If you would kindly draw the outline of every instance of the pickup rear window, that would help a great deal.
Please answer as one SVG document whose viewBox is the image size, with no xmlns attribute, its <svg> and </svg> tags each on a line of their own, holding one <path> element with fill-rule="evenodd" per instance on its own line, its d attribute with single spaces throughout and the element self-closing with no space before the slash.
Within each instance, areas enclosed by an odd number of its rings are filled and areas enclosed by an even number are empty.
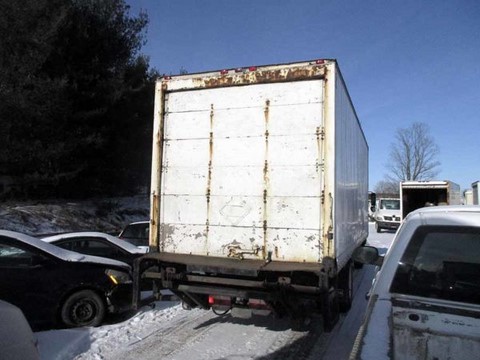
<svg viewBox="0 0 480 360">
<path fill-rule="evenodd" d="M 472 227 L 430 226 L 423 226 L 418 228 L 411 240 L 400 262 L 390 289 L 390 292 L 469 303 L 480 304 L 480 228 Z"/>
</svg>

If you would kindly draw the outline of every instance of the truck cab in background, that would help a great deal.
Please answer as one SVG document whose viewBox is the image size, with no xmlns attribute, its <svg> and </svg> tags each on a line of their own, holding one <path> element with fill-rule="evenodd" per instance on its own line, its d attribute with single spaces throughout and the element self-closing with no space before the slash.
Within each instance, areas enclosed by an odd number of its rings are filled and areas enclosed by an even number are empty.
<svg viewBox="0 0 480 360">
<path fill-rule="evenodd" d="M 374 213 L 375 227 L 378 234 L 384 229 L 395 230 L 400 226 L 401 221 L 400 202 L 400 198 L 393 198 L 390 197 L 386 198 L 377 198 L 376 205 Z"/>
</svg>

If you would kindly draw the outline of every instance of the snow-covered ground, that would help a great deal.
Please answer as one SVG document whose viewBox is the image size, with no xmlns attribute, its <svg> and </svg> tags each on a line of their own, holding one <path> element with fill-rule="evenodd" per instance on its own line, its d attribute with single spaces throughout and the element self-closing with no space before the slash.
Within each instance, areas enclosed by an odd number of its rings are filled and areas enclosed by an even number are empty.
<svg viewBox="0 0 480 360">
<path fill-rule="evenodd" d="M 232 318 L 228 315 L 221 317 L 210 312 L 196 309 L 189 311 L 183 310 L 179 302 L 156 302 L 154 308 L 148 306 L 143 308 L 131 317 L 124 320 L 118 319 L 113 323 L 94 328 L 72 329 L 37 332 L 41 356 L 45 360 L 65 359 L 86 360 L 113 359 L 147 359 L 184 360 L 201 359 L 205 360 L 224 359 L 236 360 L 243 359 L 333 359 L 338 360 L 347 359 L 357 332 L 362 321 L 367 301 L 365 295 L 370 287 L 374 272 L 374 266 L 365 266 L 354 273 L 354 285 L 356 294 L 351 310 L 340 318 L 339 322 L 331 333 L 323 333 L 320 321 L 313 324 L 308 332 L 291 331 L 287 320 L 261 317 L 244 320 Z M 382 253 L 386 251 L 393 238 L 393 232 L 376 233 L 371 223 L 368 244 L 378 247 Z"/>
</svg>

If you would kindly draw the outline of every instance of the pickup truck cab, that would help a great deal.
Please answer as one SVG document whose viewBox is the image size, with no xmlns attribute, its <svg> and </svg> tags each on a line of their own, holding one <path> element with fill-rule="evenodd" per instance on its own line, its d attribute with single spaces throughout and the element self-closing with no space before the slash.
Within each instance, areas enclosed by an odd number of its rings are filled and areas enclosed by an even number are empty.
<svg viewBox="0 0 480 360">
<path fill-rule="evenodd" d="M 440 206 L 418 209 L 407 216 L 397 232 L 390 248 L 384 258 L 378 255 L 377 249 L 370 247 L 359 248 L 354 255 L 355 261 L 379 266 L 370 295 L 364 322 L 359 331 L 349 359 L 478 359 L 480 352 L 480 206 Z"/>
</svg>

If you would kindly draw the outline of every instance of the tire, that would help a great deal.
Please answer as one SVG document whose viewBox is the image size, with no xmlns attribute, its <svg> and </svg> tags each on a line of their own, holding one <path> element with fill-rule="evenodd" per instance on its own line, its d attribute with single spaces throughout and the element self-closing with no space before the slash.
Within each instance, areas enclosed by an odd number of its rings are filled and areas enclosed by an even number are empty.
<svg viewBox="0 0 480 360">
<path fill-rule="evenodd" d="M 353 273 L 354 269 L 353 262 L 349 261 L 345 267 L 340 271 L 338 279 L 338 288 L 342 294 L 339 299 L 339 306 L 340 312 L 347 312 L 351 307 L 353 299 Z"/>
<path fill-rule="evenodd" d="M 323 327 L 325 332 L 331 332 L 335 326 L 338 321 L 339 317 L 339 304 L 337 291 L 333 288 L 327 292 L 326 292 L 321 295 L 321 300 L 320 305 L 322 309 Z"/>
<path fill-rule="evenodd" d="M 378 222 L 376 222 L 375 225 L 376 231 L 377 233 L 381 233 L 382 232 L 382 228 L 378 225 Z"/>
<path fill-rule="evenodd" d="M 61 308 L 61 320 L 63 324 L 68 327 L 99 326 L 103 321 L 105 316 L 106 310 L 105 304 L 101 297 L 98 294 L 91 290 L 81 290 L 69 296 L 63 304 Z"/>
</svg>

